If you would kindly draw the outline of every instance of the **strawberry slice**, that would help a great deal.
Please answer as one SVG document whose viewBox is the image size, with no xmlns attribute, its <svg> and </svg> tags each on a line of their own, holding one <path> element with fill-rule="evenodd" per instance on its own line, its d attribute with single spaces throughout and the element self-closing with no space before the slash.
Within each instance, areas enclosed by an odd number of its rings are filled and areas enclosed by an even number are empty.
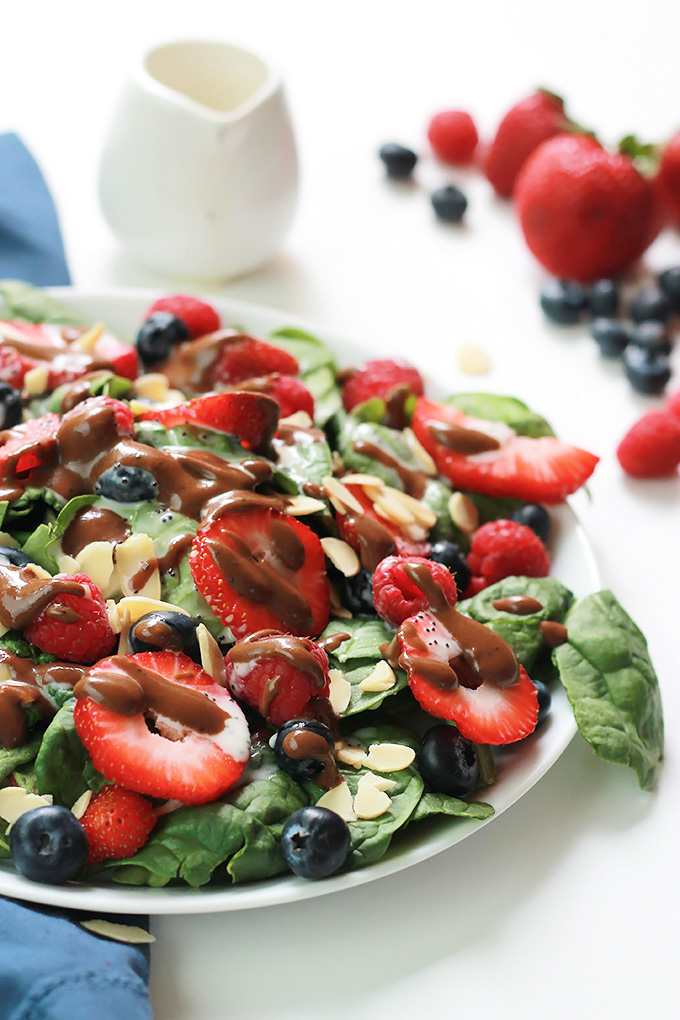
<svg viewBox="0 0 680 1020">
<path fill-rule="evenodd" d="M 279 407 L 275 400 L 263 394 L 243 391 L 233 391 L 202 396 L 166 409 L 148 411 L 139 415 L 139 420 L 154 420 L 170 428 L 185 424 L 192 424 L 235 435 L 247 449 L 266 451 L 276 431 L 279 415 Z"/>
<path fill-rule="evenodd" d="M 401 651 L 400 660 L 406 666 L 409 685 L 417 701 L 432 716 L 453 721 L 463 736 L 476 743 L 499 745 L 517 741 L 534 731 L 538 719 L 538 701 L 536 689 L 523 667 L 519 667 L 519 681 L 505 687 L 489 679 L 475 678 L 460 657 L 460 644 L 442 620 L 435 613 L 423 612 L 411 618 L 399 627 L 398 636 Z M 436 675 L 437 665 L 452 666 L 460 681 L 453 689 L 437 685 L 431 677 Z"/>
<path fill-rule="evenodd" d="M 214 800 L 231 788 L 241 775 L 249 758 L 250 744 L 248 725 L 241 710 L 228 693 L 187 656 L 178 652 L 163 651 L 105 658 L 90 668 L 76 694 L 74 717 L 77 731 L 95 766 L 107 779 L 128 789 L 154 797 L 178 800 L 186 804 L 201 804 Z"/>
<path fill-rule="evenodd" d="M 500 498 L 513 497 L 528 502 L 559 503 L 585 483 L 600 459 L 591 453 L 569 445 L 554 437 L 533 438 L 519 435 L 504 423 L 481 420 L 469 416 L 453 406 L 438 404 L 424 398 L 419 398 L 412 419 L 412 428 L 417 438 L 434 460 L 438 469 L 457 489 L 468 490 Z"/>
<path fill-rule="evenodd" d="M 314 414 L 314 398 L 309 390 L 301 380 L 295 376 L 273 373 L 266 376 L 251 378 L 238 384 L 238 389 L 266 394 L 276 401 L 279 406 L 281 419 L 287 417 L 299 411 L 305 411 L 313 420 Z"/>
<path fill-rule="evenodd" d="M 196 586 L 223 624 L 229 627 L 236 640 L 261 629 L 285 631 L 300 636 L 317 636 L 328 623 L 330 610 L 330 592 L 326 574 L 323 548 L 316 534 L 298 520 L 270 507 L 240 508 L 236 502 L 233 512 L 228 512 L 200 528 L 193 543 L 189 561 Z"/>
<path fill-rule="evenodd" d="M 47 414 L 37 419 L 32 419 L 3 432 L 0 448 L 0 463 L 4 477 L 8 479 L 12 473 L 16 476 L 24 475 L 31 470 L 48 464 L 52 461 L 56 447 L 56 436 L 60 421 L 58 414 Z"/>
<path fill-rule="evenodd" d="M 249 378 L 278 373 L 289 375 L 297 375 L 299 368 L 297 360 L 290 354 L 281 348 L 257 339 L 244 335 L 239 340 L 224 347 L 214 368 L 214 378 L 217 383 L 232 385 Z"/>
</svg>

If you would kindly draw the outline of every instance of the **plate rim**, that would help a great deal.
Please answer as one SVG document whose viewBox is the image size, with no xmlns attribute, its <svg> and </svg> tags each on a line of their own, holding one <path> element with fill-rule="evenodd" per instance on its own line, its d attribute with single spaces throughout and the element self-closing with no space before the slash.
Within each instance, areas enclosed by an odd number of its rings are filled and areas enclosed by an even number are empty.
<svg viewBox="0 0 680 1020">
<path fill-rule="evenodd" d="M 218 913 L 275 906 L 339 892 L 357 887 L 417 865 L 447 850 L 481 830 L 511 807 L 538 783 L 563 754 L 577 731 L 576 723 L 563 690 L 557 690 L 562 706 L 558 731 L 548 753 L 495 807 L 495 814 L 486 820 L 444 818 L 426 824 L 440 831 L 436 837 L 412 840 L 416 844 L 405 850 L 392 844 L 384 857 L 365 868 L 313 882 L 286 874 L 249 884 L 230 886 L 218 890 L 177 887 L 159 889 L 110 884 L 98 886 L 76 883 L 59 886 L 43 885 L 29 881 L 17 874 L 6 861 L 0 861 L 0 894 L 34 904 L 98 911 L 114 914 L 146 914 L 153 915 Z M 233 315 L 270 320 L 272 329 L 288 325 L 309 331 L 327 343 L 342 362 L 342 347 L 370 352 L 370 346 L 342 337 L 325 325 L 308 317 L 268 306 L 200 291 L 200 296 L 216 305 L 222 316 Z M 70 287 L 47 288 L 48 293 L 68 303 L 109 301 L 139 304 L 140 313 L 158 297 L 170 292 L 167 287 Z M 572 503 L 569 499 L 565 505 L 554 509 L 569 525 L 570 538 L 578 545 L 589 592 L 602 586 L 596 557 Z M 484 799 L 493 803 L 498 783 Z M 435 388 L 442 386 L 432 379 Z"/>
</svg>

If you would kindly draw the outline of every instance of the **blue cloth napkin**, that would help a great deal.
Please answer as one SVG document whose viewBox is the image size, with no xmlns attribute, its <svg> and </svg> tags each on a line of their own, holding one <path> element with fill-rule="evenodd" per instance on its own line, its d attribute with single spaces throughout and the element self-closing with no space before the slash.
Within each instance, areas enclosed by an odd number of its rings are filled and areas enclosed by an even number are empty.
<svg viewBox="0 0 680 1020">
<path fill-rule="evenodd" d="M 0 898 L 0 1020 L 149 1020 L 151 1013 L 148 995 L 149 947 L 131 946 L 98 937 L 81 928 L 78 921 L 102 915 L 33 907 Z M 0 135 L 0 278 L 20 279 L 41 286 L 70 284 L 70 280 L 55 207 L 38 166 L 19 138 L 13 133 Z M 113 921 L 148 928 L 148 918 L 111 917 Z"/>
</svg>

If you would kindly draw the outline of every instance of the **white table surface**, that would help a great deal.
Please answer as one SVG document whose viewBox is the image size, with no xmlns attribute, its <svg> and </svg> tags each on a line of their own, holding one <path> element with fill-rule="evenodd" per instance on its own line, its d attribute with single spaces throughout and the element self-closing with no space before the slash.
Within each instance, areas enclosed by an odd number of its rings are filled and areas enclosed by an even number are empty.
<svg viewBox="0 0 680 1020">
<path fill-rule="evenodd" d="M 678 1015 L 678 723 L 680 711 L 676 655 L 680 481 L 633 482 L 623 477 L 613 454 L 618 441 L 635 418 L 661 401 L 632 394 L 617 364 L 603 364 L 585 328 L 559 332 L 545 324 L 537 305 L 542 275 L 525 248 L 511 208 L 495 200 L 481 177 L 442 170 L 426 155 L 425 130 L 430 114 L 448 106 L 470 109 L 487 137 L 509 105 L 540 83 L 568 97 L 571 114 L 612 142 L 631 130 L 657 141 L 680 127 L 680 7 L 672 2 L 527 2 L 477 4 L 353 2 L 125 2 L 104 5 L 64 0 L 58 4 L 17 4 L 3 11 L 0 129 L 20 132 L 43 168 L 59 208 L 74 281 L 78 286 L 139 285 L 174 291 L 199 284 L 162 278 L 126 260 L 100 217 L 96 195 L 96 171 L 104 135 L 127 68 L 145 47 L 176 38 L 217 38 L 238 42 L 270 55 L 284 71 L 303 165 L 301 201 L 295 224 L 277 261 L 249 277 L 210 290 L 308 316 L 379 351 L 410 357 L 456 387 L 515 393 L 548 416 L 562 437 L 590 448 L 602 458 L 591 485 L 592 501 L 578 504 L 604 579 L 647 635 L 663 691 L 668 735 L 667 759 L 655 793 L 643 793 L 627 769 L 601 762 L 579 736 L 536 788 L 484 830 L 424 865 L 355 890 L 290 906 L 220 915 L 156 919 L 151 994 L 157 1020 L 309 1020 L 405 1020 L 414 1016 L 595 1018 L 674 1017 Z M 391 187 L 383 178 L 375 150 L 385 140 L 400 140 L 424 153 L 414 187 Z M 434 223 L 427 192 L 447 180 L 461 182 L 471 201 L 464 228 L 446 228 Z M 491 355 L 494 370 L 486 377 L 461 376 L 454 364 L 461 343 L 479 344 Z M 649 251 L 647 265 L 657 269 L 680 261 L 680 235 L 667 233 Z"/>
</svg>

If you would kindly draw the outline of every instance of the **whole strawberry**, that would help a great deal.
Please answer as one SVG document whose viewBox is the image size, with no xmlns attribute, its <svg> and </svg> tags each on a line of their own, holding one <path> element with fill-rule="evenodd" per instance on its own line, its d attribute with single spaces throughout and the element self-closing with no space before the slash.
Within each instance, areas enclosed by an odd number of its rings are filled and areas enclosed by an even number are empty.
<svg viewBox="0 0 680 1020">
<path fill-rule="evenodd" d="M 655 180 L 658 190 L 659 197 L 670 219 L 676 226 L 680 227 L 680 130 L 668 140 L 663 147 Z"/>
<path fill-rule="evenodd" d="M 563 99 L 545 90 L 538 90 L 513 106 L 503 118 L 487 151 L 483 168 L 486 176 L 499 196 L 507 199 L 512 195 L 517 177 L 525 162 L 531 154 L 542 142 L 572 129 L 573 125 L 565 115 Z"/>
<path fill-rule="evenodd" d="M 539 262 L 554 276 L 584 281 L 619 275 L 640 257 L 656 237 L 663 224 L 663 214 L 653 184 L 639 173 L 629 155 L 607 151 L 591 136 L 566 134 L 543 143 L 531 156 L 522 170 L 515 187 L 514 198 L 527 245 Z"/>
</svg>

